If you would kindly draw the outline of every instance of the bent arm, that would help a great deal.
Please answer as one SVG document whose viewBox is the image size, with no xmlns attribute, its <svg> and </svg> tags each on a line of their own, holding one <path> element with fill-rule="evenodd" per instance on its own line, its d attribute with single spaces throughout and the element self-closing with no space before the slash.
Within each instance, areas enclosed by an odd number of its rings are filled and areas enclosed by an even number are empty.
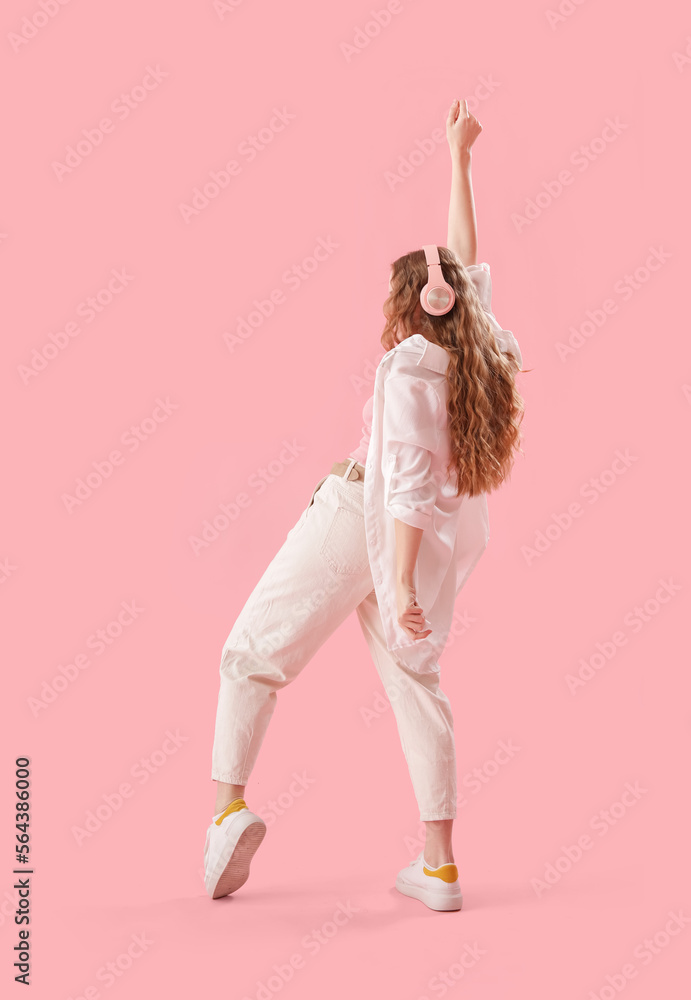
<svg viewBox="0 0 691 1000">
<path fill-rule="evenodd" d="M 414 572 L 424 529 L 409 524 L 396 518 L 395 520 L 396 552 L 397 569 L 396 574 L 397 583 L 413 584 Z"/>
<path fill-rule="evenodd" d="M 471 150 L 451 150 L 451 186 L 448 223 L 447 247 L 455 253 L 466 266 L 477 263 L 477 228 L 471 175 L 472 159 Z"/>
<path fill-rule="evenodd" d="M 405 376 L 386 379 L 385 388 L 382 464 L 385 488 L 385 509 L 394 518 L 396 553 L 396 582 L 412 589 L 416 564 L 424 530 L 430 524 L 437 493 L 436 477 L 431 471 L 432 457 L 438 447 L 441 419 L 441 403 L 435 390 L 422 379 Z"/>
<path fill-rule="evenodd" d="M 422 379 L 414 376 L 389 376 L 384 383 L 384 402 L 382 444 L 382 469 L 385 491 L 384 507 L 393 518 L 416 528 L 423 529 L 430 524 L 437 494 L 437 485 L 432 470 L 432 457 L 437 451 L 442 420 L 442 403 L 435 389 Z"/>
</svg>

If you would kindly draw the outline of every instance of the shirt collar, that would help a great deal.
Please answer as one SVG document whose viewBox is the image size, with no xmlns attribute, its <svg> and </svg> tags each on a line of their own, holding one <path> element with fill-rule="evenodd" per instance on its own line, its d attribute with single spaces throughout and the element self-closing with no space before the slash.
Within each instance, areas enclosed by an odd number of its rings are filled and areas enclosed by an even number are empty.
<svg viewBox="0 0 691 1000">
<path fill-rule="evenodd" d="M 422 353 L 417 362 L 418 365 L 422 365 L 434 371 L 442 374 L 446 374 L 450 358 L 448 352 L 441 346 L 428 340 L 421 334 L 413 335 L 420 339 L 423 343 Z"/>
</svg>

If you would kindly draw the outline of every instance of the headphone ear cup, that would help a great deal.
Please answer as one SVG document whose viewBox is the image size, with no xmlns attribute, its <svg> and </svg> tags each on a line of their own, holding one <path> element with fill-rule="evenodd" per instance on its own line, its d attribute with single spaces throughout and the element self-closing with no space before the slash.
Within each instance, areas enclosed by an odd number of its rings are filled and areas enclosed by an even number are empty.
<svg viewBox="0 0 691 1000">
<path fill-rule="evenodd" d="M 451 311 L 455 303 L 455 294 L 453 288 L 446 283 L 442 285 L 434 285 L 430 287 L 429 283 L 425 285 L 420 294 L 420 300 L 422 308 L 430 315 L 443 315 Z"/>
<path fill-rule="evenodd" d="M 434 244 L 422 246 L 428 270 L 428 279 L 420 294 L 421 307 L 429 314 L 436 316 L 447 314 L 455 305 L 455 293 L 452 287 L 445 280 L 441 266 L 438 247 Z"/>
</svg>

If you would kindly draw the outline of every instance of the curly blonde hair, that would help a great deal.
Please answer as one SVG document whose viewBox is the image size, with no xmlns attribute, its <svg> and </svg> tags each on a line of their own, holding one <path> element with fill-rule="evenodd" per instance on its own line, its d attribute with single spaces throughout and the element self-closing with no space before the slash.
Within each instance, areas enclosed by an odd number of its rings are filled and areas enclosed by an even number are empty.
<svg viewBox="0 0 691 1000">
<path fill-rule="evenodd" d="M 465 494 L 471 497 L 496 490 L 510 475 L 516 451 L 520 451 L 520 424 L 523 418 L 524 402 L 516 387 L 515 376 L 520 369 L 516 356 L 501 351 L 472 281 L 458 255 L 439 245 L 439 256 L 444 278 L 455 289 L 454 307 L 444 316 L 432 316 L 422 309 L 419 296 L 428 279 L 426 259 L 422 249 L 401 256 L 392 263 L 391 291 L 383 306 L 386 322 L 380 342 L 386 351 L 416 332 L 443 347 L 451 357 L 445 377 L 449 385 L 448 402 L 448 425 L 451 441 L 451 457 L 446 470 L 450 476 L 455 469 L 458 482 L 456 495 Z"/>
</svg>

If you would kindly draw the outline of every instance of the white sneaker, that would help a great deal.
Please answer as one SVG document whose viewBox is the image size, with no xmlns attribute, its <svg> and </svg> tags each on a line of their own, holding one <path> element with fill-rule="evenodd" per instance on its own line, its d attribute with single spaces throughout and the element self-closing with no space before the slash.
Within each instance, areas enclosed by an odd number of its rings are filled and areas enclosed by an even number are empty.
<svg viewBox="0 0 691 1000">
<path fill-rule="evenodd" d="M 243 885 L 248 880 L 250 863 L 266 832 L 266 824 L 260 817 L 249 810 L 243 798 L 236 798 L 220 813 L 215 816 L 207 831 L 204 853 L 205 888 L 213 900 L 231 893 Z"/>
<path fill-rule="evenodd" d="M 429 907 L 436 910 L 460 910 L 462 906 L 462 896 L 458 876 L 458 869 L 454 863 L 446 863 L 435 868 L 426 865 L 423 850 L 416 859 L 398 873 L 395 886 L 403 894 L 419 899 Z"/>
</svg>

